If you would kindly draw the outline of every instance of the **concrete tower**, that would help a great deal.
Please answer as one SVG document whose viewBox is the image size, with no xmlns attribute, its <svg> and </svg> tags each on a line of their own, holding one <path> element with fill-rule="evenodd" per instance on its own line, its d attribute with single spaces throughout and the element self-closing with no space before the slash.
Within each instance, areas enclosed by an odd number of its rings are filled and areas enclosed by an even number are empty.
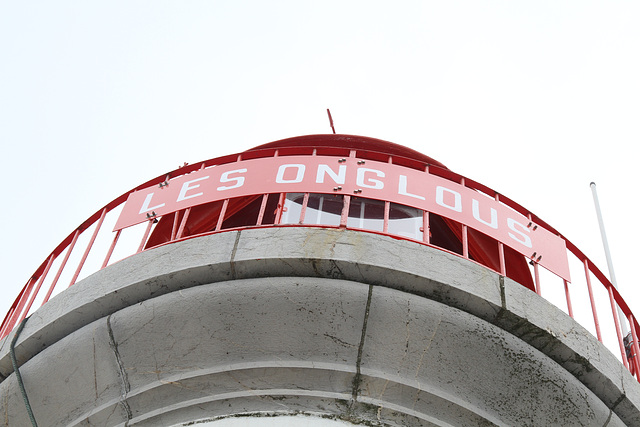
<svg viewBox="0 0 640 427">
<path fill-rule="evenodd" d="M 184 167 L 139 186 L 104 207 L 69 235 L 51 254 L 29 280 L 2 324 L 0 348 L 0 419 L 4 426 L 30 426 L 35 419 L 40 426 L 170 426 L 228 418 L 304 414 L 366 425 L 425 426 L 640 426 L 640 387 L 637 381 L 637 324 L 623 299 L 587 257 L 544 221 L 493 190 L 453 172 L 431 158 L 402 146 L 370 138 L 342 135 L 314 135 L 278 141 L 240 153 Z M 596 336 L 574 320 L 569 289 L 585 274 L 585 290 L 591 298 Z M 543 297 L 541 278 L 545 274 L 566 290 L 566 306 L 558 307 Z M 578 260 L 584 271 L 571 271 L 569 260 Z M 604 317 L 611 317 L 614 327 L 601 331 Z M 615 316 L 617 304 L 625 314 L 624 320 Z M 602 343 L 613 337 L 613 352 Z M 626 327 L 632 332 L 625 342 L 622 331 Z M 593 297 L 603 291 L 611 300 Z M 50 298 L 69 283 L 74 285 Z"/>
</svg>

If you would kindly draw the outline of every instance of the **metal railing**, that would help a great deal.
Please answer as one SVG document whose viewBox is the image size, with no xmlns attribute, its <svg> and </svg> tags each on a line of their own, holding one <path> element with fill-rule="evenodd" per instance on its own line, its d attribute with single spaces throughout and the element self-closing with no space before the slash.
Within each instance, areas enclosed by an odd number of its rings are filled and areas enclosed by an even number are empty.
<svg viewBox="0 0 640 427">
<path fill-rule="evenodd" d="M 618 348 L 621 362 L 636 378 L 640 378 L 638 335 L 640 326 L 624 299 L 600 269 L 579 249 L 548 224 L 512 200 L 481 184 L 446 169 L 399 156 L 390 156 L 384 153 L 327 147 L 305 148 L 288 148 L 253 150 L 248 152 L 211 159 L 201 163 L 185 166 L 151 180 L 120 196 L 96 212 L 74 230 L 56 247 L 31 276 L 11 306 L 0 327 L 0 339 L 6 337 L 23 319 L 56 294 L 85 277 L 117 261 L 150 248 L 147 242 L 160 217 L 153 217 L 143 223 L 113 232 L 112 227 L 129 195 L 138 190 L 165 184 L 171 179 L 204 168 L 263 157 L 295 155 L 315 155 L 319 152 L 326 156 L 349 156 L 358 158 L 378 160 L 386 158 L 389 163 L 420 170 L 480 192 L 528 218 L 564 240 L 570 260 L 572 283 L 545 270 L 533 259 L 529 264 L 535 292 L 555 305 L 577 321 L 611 350 Z M 193 234 L 186 231 L 191 208 L 173 214 L 170 237 L 162 245 L 208 234 L 246 227 L 270 227 L 304 225 L 304 218 L 310 193 L 304 193 L 300 217 L 285 224 L 282 217 L 286 201 L 286 193 L 278 193 L 277 208 L 268 224 L 264 220 L 269 194 L 257 194 L 256 199 L 261 197 L 260 208 L 255 223 L 226 229 L 223 225 L 230 199 L 223 199 L 215 226 L 203 233 Z M 504 242 L 495 241 L 499 254 L 499 263 L 493 266 L 474 260 L 469 254 L 469 228 L 461 223 L 461 252 L 456 252 L 439 246 L 430 241 L 429 224 L 429 212 L 422 211 L 421 237 L 409 237 L 395 234 L 389 230 L 389 202 L 384 202 L 384 213 L 381 230 L 376 231 L 356 228 L 360 231 L 391 235 L 395 238 L 415 241 L 447 251 L 481 264 L 505 276 L 507 272 Z M 349 206 L 354 195 L 343 195 L 343 206 L 338 223 L 318 225 L 322 227 L 354 228 L 348 225 Z M 617 306 L 624 313 L 625 319 L 619 319 Z M 628 335 L 623 337 L 623 328 L 628 328 Z"/>
</svg>

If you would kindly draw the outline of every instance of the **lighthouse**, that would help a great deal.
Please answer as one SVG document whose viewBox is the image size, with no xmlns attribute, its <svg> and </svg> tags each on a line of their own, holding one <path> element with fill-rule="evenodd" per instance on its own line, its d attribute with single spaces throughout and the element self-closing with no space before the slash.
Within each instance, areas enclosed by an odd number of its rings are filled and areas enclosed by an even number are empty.
<svg viewBox="0 0 640 427">
<path fill-rule="evenodd" d="M 0 333 L 0 412 L 6 425 L 73 426 L 183 426 L 241 417 L 256 424 L 266 417 L 301 415 L 362 425 L 433 426 L 539 425 L 640 426 L 640 399 L 637 321 L 622 296 L 593 262 L 548 223 L 499 192 L 452 170 L 426 155 L 395 143 L 362 136 L 332 134 L 294 137 L 182 167 L 137 186 L 100 209 L 64 239 L 29 278 L 4 319 Z M 588 296 L 588 306 L 574 307 L 571 296 L 581 292 Z M 545 289 L 562 289 L 562 305 L 546 297 Z M 593 324 L 581 324 L 573 313 L 586 309 Z"/>
</svg>

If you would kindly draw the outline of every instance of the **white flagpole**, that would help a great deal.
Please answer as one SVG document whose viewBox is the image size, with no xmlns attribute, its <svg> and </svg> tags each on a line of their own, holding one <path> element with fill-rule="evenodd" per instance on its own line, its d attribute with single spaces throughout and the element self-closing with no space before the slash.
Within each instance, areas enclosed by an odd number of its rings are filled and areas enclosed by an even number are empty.
<svg viewBox="0 0 640 427">
<path fill-rule="evenodd" d="M 601 212 L 597 194 L 595 181 L 590 184 L 594 200 L 598 220 L 604 249 L 609 271 L 611 282 L 616 289 L 618 289 L 617 283 L 614 270 L 609 248 Z M 626 336 L 629 332 L 626 318 L 620 307 L 616 305 L 623 334 Z"/>
</svg>

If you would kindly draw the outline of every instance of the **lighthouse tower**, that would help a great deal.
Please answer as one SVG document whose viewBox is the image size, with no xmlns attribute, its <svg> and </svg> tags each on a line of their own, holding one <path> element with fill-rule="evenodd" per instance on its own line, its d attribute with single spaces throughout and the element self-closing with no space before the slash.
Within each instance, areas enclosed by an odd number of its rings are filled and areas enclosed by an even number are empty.
<svg viewBox="0 0 640 427">
<path fill-rule="evenodd" d="M 240 417 L 250 420 L 298 414 L 362 425 L 423 426 L 606 426 L 640 426 L 640 398 L 637 323 L 623 298 L 588 257 L 547 223 L 507 197 L 407 147 L 367 137 L 334 134 L 297 137 L 269 143 L 247 151 L 188 165 L 140 185 L 97 211 L 57 246 L 29 279 L 2 322 L 0 349 L 0 421 L 9 426 L 182 426 Z M 546 296 L 549 289 L 561 290 L 561 303 Z M 588 322 L 578 321 L 577 311 L 589 313 Z M 571 304 L 585 294 L 587 304 Z"/>
</svg>

